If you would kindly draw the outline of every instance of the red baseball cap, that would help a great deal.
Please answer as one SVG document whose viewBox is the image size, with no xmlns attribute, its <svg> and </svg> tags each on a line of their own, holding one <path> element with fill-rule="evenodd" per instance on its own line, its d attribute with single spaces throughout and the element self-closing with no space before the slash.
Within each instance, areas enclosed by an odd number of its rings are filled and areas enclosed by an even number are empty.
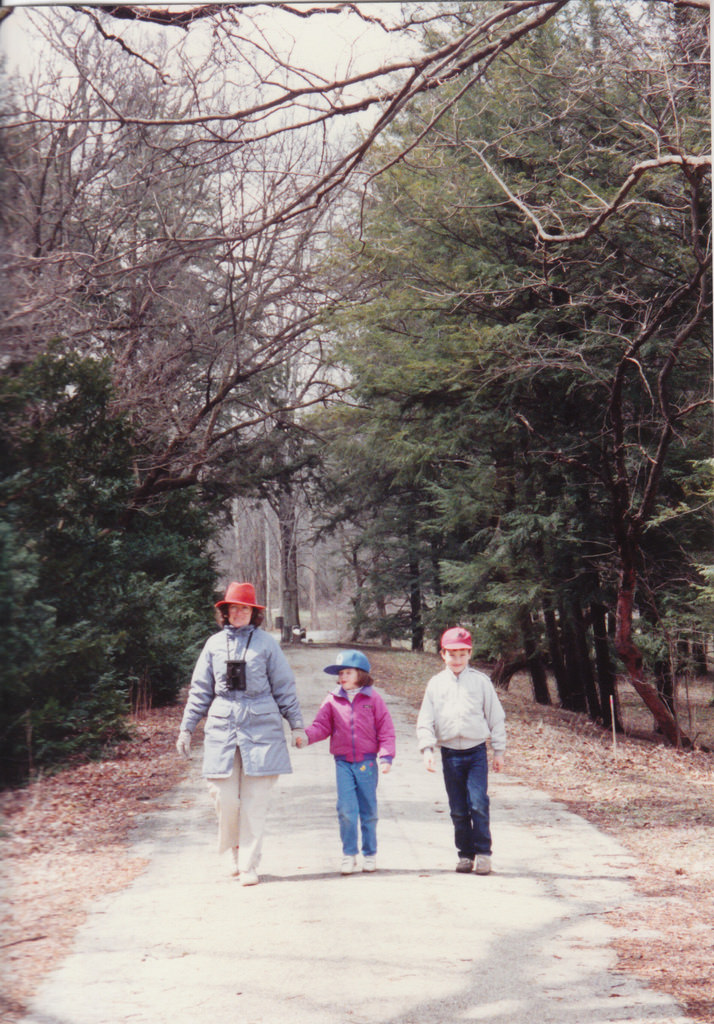
<svg viewBox="0 0 714 1024">
<path fill-rule="evenodd" d="M 440 643 L 441 649 L 446 650 L 472 649 L 472 639 L 470 633 L 465 629 L 461 627 L 455 627 L 447 630 L 443 633 Z"/>
</svg>

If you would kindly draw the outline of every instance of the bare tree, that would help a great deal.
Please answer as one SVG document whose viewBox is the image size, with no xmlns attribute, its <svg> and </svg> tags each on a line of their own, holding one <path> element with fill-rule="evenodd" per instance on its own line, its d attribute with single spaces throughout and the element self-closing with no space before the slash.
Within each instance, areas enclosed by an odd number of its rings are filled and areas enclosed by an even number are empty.
<svg viewBox="0 0 714 1024">
<path fill-rule="evenodd" d="M 576 0 L 511 0 L 475 5 L 466 18 L 460 4 L 407 4 L 392 24 L 373 15 L 368 4 L 207 4 L 184 8 L 124 5 L 41 8 L 30 15 L 50 53 L 40 75 L 14 94 L 4 121 L 6 163 L 7 291 L 2 344 L 5 360 L 24 359 L 56 337 L 80 351 L 111 358 L 120 405 L 130 413 L 138 433 L 136 509 L 167 489 L 183 487 L 249 458 L 250 449 L 284 417 L 321 400 L 335 387 L 322 368 L 318 316 L 331 295 L 316 274 L 326 216 L 358 173 L 372 147 L 416 96 L 432 95 L 432 107 L 416 138 L 396 143 L 384 167 L 403 157 L 422 138 L 438 129 L 444 114 L 468 92 L 485 90 L 490 69 L 523 38 L 579 6 Z M 325 73 L 295 55 L 289 25 L 348 16 L 398 41 L 391 56 Z M 647 174 L 675 164 L 696 177 L 704 165 L 687 150 L 665 150 L 651 164 L 633 159 L 607 198 L 577 230 L 584 239 L 625 208 L 631 189 Z M 529 218 L 543 246 L 577 235 L 558 222 L 562 209 L 543 210 L 509 187 L 480 149 L 478 155 L 508 201 Z M 657 0 L 657 6 L 674 7 L 683 25 L 700 0 Z M 280 370 L 294 360 L 300 364 L 300 386 L 285 390 Z M 612 5 L 615 16 L 628 6 L 623 0 Z"/>
<path fill-rule="evenodd" d="M 420 135 L 431 132 L 462 95 L 485 84 L 490 67 L 521 40 L 573 5 L 575 0 L 516 0 L 484 3 L 464 17 L 459 4 L 408 4 L 390 25 L 359 4 L 207 4 L 181 9 L 126 5 L 41 9 L 30 15 L 51 53 L 44 75 L 11 107 L 5 120 L 13 201 L 7 274 L 10 281 L 3 346 L 6 354 L 24 357 L 55 335 L 72 337 L 72 344 L 112 356 L 119 391 L 146 434 L 147 454 L 136 496 L 139 504 L 158 490 L 193 483 L 236 433 L 246 437 L 264 418 L 254 384 L 311 343 L 316 314 L 327 298 L 316 287 L 307 255 L 314 257 L 323 216 L 378 139 L 410 101 L 423 93 L 435 96 L 432 113 Z M 289 25 L 348 16 L 400 41 L 418 30 L 424 45 L 394 45 L 394 57 L 340 68 L 332 78 L 294 55 Z M 610 209 L 615 211 L 643 169 L 632 167 Z M 302 390 L 307 402 L 319 399 L 325 384 L 316 365 L 312 388 Z M 292 314 L 287 325 L 283 313 L 288 295 Z M 398 146 L 394 160 L 416 143 Z"/>
<path fill-rule="evenodd" d="M 30 107 L 8 118 L 8 128 L 34 126 L 56 138 L 74 129 L 118 137 L 128 128 L 158 150 L 195 169 L 241 155 L 247 167 L 252 153 L 263 154 L 266 140 L 288 135 L 315 140 L 334 123 L 373 111 L 372 124 L 356 139 L 299 173 L 289 160 L 280 164 L 276 173 L 294 176 L 294 188 L 272 194 L 257 194 L 242 216 L 208 230 L 156 229 L 144 243 L 143 261 L 161 263 L 179 246 L 184 256 L 223 244 L 224 251 L 270 226 L 317 208 L 348 179 L 372 144 L 410 99 L 424 92 L 433 91 L 469 72 L 466 89 L 478 83 L 488 65 L 524 35 L 553 18 L 570 0 L 520 0 L 505 4 L 484 3 L 482 19 L 440 45 L 370 66 L 332 79 L 292 60 L 283 32 L 273 42 L 259 15 L 279 11 L 294 18 L 316 20 L 347 11 L 397 37 L 431 20 L 443 29 L 444 20 L 459 23 L 458 5 L 432 5 L 426 15 L 421 4 L 406 5 L 407 16 L 389 27 L 354 4 L 320 5 L 307 9 L 286 4 L 209 4 L 179 11 L 123 5 L 100 8 L 75 6 L 64 11 L 36 12 L 32 20 L 54 50 L 75 68 L 85 94 L 93 94 L 93 109 Z M 149 74 L 163 98 L 158 110 L 138 107 L 102 73 L 112 52 L 121 57 L 132 78 L 139 69 Z M 203 63 L 175 41 L 175 33 L 192 33 L 207 26 L 211 53 Z M 154 39 L 118 36 L 116 26 L 153 25 Z M 195 101 L 187 103 L 185 82 L 190 81 Z M 123 257 L 121 249 L 113 255 L 114 265 Z"/>
<path fill-rule="evenodd" d="M 192 484 L 233 454 L 238 435 L 243 450 L 282 412 L 314 402 L 332 388 L 321 369 L 319 336 L 313 330 L 325 296 L 315 276 L 325 211 L 313 210 L 290 221 L 274 220 L 240 238 L 240 225 L 252 219 L 257 208 L 286 202 L 323 158 L 324 141 L 279 134 L 248 150 L 238 147 L 230 154 L 204 140 L 197 147 L 185 128 L 142 130 L 133 125 L 107 125 L 103 119 L 107 104 L 136 112 L 165 109 L 166 94 L 154 71 L 140 64 L 127 75 L 119 49 L 98 50 L 97 41 L 78 32 L 67 11 L 52 23 L 71 72 L 46 82 L 34 81 L 15 94 L 16 108 L 43 112 L 45 126 L 34 116 L 8 129 L 6 136 L 6 223 L 9 238 L 7 314 L 3 330 L 4 362 L 27 359 L 57 337 L 77 351 L 110 359 L 120 408 L 131 414 L 138 440 L 136 508 L 163 491 Z M 196 81 L 187 80 L 172 94 L 173 110 L 200 107 Z M 282 369 L 300 357 L 301 392 L 282 390 Z"/>
</svg>

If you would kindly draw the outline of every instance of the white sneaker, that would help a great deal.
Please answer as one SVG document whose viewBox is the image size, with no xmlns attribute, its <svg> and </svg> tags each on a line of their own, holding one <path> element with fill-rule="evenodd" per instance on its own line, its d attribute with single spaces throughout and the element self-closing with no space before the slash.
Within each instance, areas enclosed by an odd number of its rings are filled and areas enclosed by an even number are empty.
<svg viewBox="0 0 714 1024">
<path fill-rule="evenodd" d="M 475 873 L 478 875 L 487 875 L 491 873 L 491 857 L 488 855 L 477 855 L 475 869 Z"/>
<path fill-rule="evenodd" d="M 358 870 L 357 861 L 357 856 L 344 856 L 342 860 L 341 869 L 341 875 L 348 875 L 353 873 Z"/>
<path fill-rule="evenodd" d="M 363 862 L 363 871 L 370 873 L 376 871 L 377 867 L 376 860 L 376 856 L 365 856 Z"/>
<path fill-rule="evenodd" d="M 240 873 L 240 884 L 243 886 L 251 886 L 259 883 L 259 876 L 255 870 L 252 869 L 248 871 L 244 871 Z"/>
</svg>

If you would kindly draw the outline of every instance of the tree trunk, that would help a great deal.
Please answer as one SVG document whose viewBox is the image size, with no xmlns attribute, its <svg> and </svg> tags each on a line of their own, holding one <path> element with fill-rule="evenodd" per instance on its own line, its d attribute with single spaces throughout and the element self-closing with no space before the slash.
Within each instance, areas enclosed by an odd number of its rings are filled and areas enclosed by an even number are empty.
<svg viewBox="0 0 714 1024">
<path fill-rule="evenodd" d="M 443 592 L 441 577 L 440 559 L 442 554 L 441 549 L 433 539 L 431 545 L 432 590 L 434 597 L 437 602 L 441 599 Z"/>
<path fill-rule="evenodd" d="M 522 657 L 510 660 L 506 657 L 500 657 L 494 664 L 491 674 L 491 678 L 494 686 L 505 691 L 508 690 L 511 678 L 518 672 L 528 670 L 528 662 Z"/>
<path fill-rule="evenodd" d="M 532 619 L 530 614 L 526 613 L 523 617 L 521 624 L 525 655 L 532 684 L 534 699 L 539 705 L 550 705 L 551 701 L 547 681 L 547 677 L 542 655 L 539 651 Z"/>
<path fill-rule="evenodd" d="M 422 614 L 422 594 L 419 562 L 415 552 L 415 547 L 413 537 L 413 529 L 410 524 L 408 531 L 409 549 L 409 589 L 411 636 L 411 650 L 416 651 L 422 651 L 424 644 L 424 628 Z"/>
<path fill-rule="evenodd" d="M 578 661 L 578 670 L 583 683 L 589 717 L 595 722 L 603 721 L 603 717 L 598 694 L 596 687 L 586 625 L 579 597 L 575 595 L 572 601 L 572 609 L 574 630 Z"/>
<path fill-rule="evenodd" d="M 656 659 L 654 666 L 654 672 L 657 691 L 661 699 L 671 714 L 676 717 L 675 694 L 675 685 L 670 661 L 666 658 Z"/>
<path fill-rule="evenodd" d="M 349 641 L 354 644 L 358 642 L 363 624 L 366 618 L 363 596 L 363 587 L 365 575 L 360 564 L 357 546 L 350 548 L 349 559 L 352 566 L 352 572 L 354 587 L 354 594 L 351 600 L 353 609 L 352 616 L 352 630 Z"/>
<path fill-rule="evenodd" d="M 632 628 L 636 579 L 636 572 L 629 558 L 623 557 L 624 564 L 620 579 L 617 600 L 617 625 L 615 639 L 616 650 L 626 669 L 630 683 L 649 709 L 661 731 L 673 746 L 691 748 L 691 740 L 681 732 L 678 724 L 660 697 L 655 687 L 645 681 L 643 671 L 643 658 L 639 649 L 633 641 Z"/>
<path fill-rule="evenodd" d="M 310 628 L 314 631 L 320 630 L 321 626 L 320 621 L 317 592 L 317 566 L 314 552 L 314 548 L 310 553 L 309 566 L 309 588 L 310 610 Z"/>
<path fill-rule="evenodd" d="M 560 627 L 563 644 L 563 651 L 567 682 L 567 690 L 568 702 L 563 705 L 568 710 L 576 712 L 587 712 L 588 708 L 584 685 L 580 672 L 580 656 L 575 627 L 570 610 L 562 601 L 559 611 Z"/>
<path fill-rule="evenodd" d="M 603 723 L 608 729 L 612 729 L 613 721 L 612 709 L 614 709 L 614 722 L 616 731 L 622 733 L 623 729 L 620 716 L 619 703 L 616 687 L 616 678 L 610 655 L 607 628 L 607 610 L 605 606 L 594 601 L 591 605 L 591 614 L 593 626 L 595 660 Z"/>
<path fill-rule="evenodd" d="M 383 594 L 379 593 L 375 598 L 375 603 L 379 617 L 383 623 L 386 623 L 387 615 L 387 607 L 385 598 Z M 380 640 L 381 644 L 386 647 L 391 647 L 392 642 L 392 638 L 385 629 Z"/>
<path fill-rule="evenodd" d="M 543 611 L 550 656 L 551 666 L 554 676 L 559 700 L 562 707 L 568 707 L 570 698 L 569 686 L 555 611 L 550 605 L 545 605 Z"/>
<path fill-rule="evenodd" d="M 282 593 L 282 601 L 281 612 L 286 626 L 291 627 L 300 626 L 298 588 L 297 533 L 297 509 L 294 495 L 288 490 L 281 490 L 277 510 L 280 536 Z"/>
</svg>

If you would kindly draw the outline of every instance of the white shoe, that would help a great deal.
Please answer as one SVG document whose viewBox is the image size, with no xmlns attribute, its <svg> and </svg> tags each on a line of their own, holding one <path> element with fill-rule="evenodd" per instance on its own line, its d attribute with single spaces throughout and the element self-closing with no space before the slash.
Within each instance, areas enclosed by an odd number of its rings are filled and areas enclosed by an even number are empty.
<svg viewBox="0 0 714 1024">
<path fill-rule="evenodd" d="M 348 875 L 353 873 L 358 870 L 357 861 L 357 856 L 344 856 L 342 860 L 341 869 L 341 875 Z"/>
<path fill-rule="evenodd" d="M 238 847 L 234 847 L 231 852 L 232 852 L 232 857 L 233 865 L 232 876 L 239 876 L 238 855 Z"/>
<path fill-rule="evenodd" d="M 255 870 L 252 869 L 248 871 L 242 871 L 240 874 L 240 884 L 243 886 L 251 886 L 259 883 L 259 876 Z"/>
<path fill-rule="evenodd" d="M 363 871 L 369 873 L 375 872 L 377 868 L 376 856 L 365 856 L 363 862 Z"/>
<path fill-rule="evenodd" d="M 491 873 L 491 857 L 488 855 L 477 855 L 476 861 L 475 872 L 478 875 L 487 875 Z"/>
</svg>

